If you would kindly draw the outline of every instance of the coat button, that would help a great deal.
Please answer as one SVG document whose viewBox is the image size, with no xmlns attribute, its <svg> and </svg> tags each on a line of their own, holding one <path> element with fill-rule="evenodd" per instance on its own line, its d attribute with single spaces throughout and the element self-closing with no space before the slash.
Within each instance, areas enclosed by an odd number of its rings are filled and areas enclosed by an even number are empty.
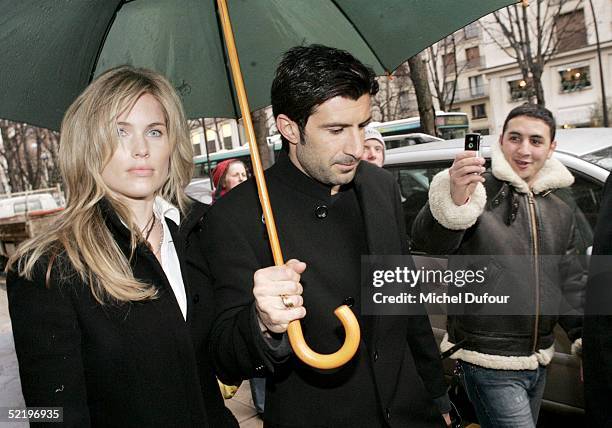
<svg viewBox="0 0 612 428">
<path fill-rule="evenodd" d="M 344 298 L 343 304 L 349 307 L 353 307 L 355 304 L 355 299 L 352 297 L 350 296 L 345 299 Z"/>
<path fill-rule="evenodd" d="M 197 304 L 198 303 L 200 299 L 199 294 L 196 294 L 194 295 L 192 300 L 194 304 Z"/>
<path fill-rule="evenodd" d="M 386 417 L 389 421 L 391 417 L 391 413 L 389 408 L 387 408 L 385 409 Z"/>
<path fill-rule="evenodd" d="M 376 362 L 378 360 L 379 356 L 378 352 L 376 351 L 375 350 L 373 357 L 374 361 Z"/>
<path fill-rule="evenodd" d="M 322 206 L 317 206 L 315 209 L 315 214 L 317 218 L 322 219 L 326 218 L 328 214 L 328 207 L 325 205 L 320 205 Z"/>
</svg>

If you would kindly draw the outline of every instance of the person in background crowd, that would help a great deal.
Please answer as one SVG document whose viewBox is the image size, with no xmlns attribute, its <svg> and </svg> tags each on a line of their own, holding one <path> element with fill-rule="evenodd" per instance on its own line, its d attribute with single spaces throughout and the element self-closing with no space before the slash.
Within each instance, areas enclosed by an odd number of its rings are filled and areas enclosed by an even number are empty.
<svg viewBox="0 0 612 428">
<path fill-rule="evenodd" d="M 247 172 L 245 164 L 241 161 L 237 159 L 231 158 L 218 163 L 214 169 L 212 175 L 214 189 L 213 199 L 213 203 L 239 184 L 247 180 Z"/>
<path fill-rule="evenodd" d="M 552 157 L 555 147 L 555 121 L 551 112 L 541 106 L 526 104 L 512 110 L 506 118 L 498 144 L 491 148 L 492 172 L 485 174 L 484 160 L 471 150 L 458 153 L 451 168 L 438 173 L 431 182 L 428 202 L 419 213 L 412 227 L 412 237 L 417 248 L 433 255 L 450 255 L 473 256 L 467 259 L 449 257 L 449 268 L 453 262 L 470 264 L 477 262 L 479 255 L 489 261 L 489 273 L 495 282 L 481 285 L 483 291 L 516 290 L 534 306 L 534 313 L 527 315 L 479 315 L 477 311 L 485 309 L 484 305 L 476 309 L 472 306 L 470 315 L 449 315 L 446 335 L 440 348 L 459 360 L 465 386 L 482 428 L 535 428 L 545 387 L 546 369 L 554 354 L 554 328 L 558 321 L 574 343 L 573 350 L 579 350 L 581 343 L 582 317 L 566 311 L 562 316 L 540 313 L 541 308 L 559 308 L 563 302 L 570 302 L 573 308 L 582 308 L 585 273 L 576 256 L 579 241 L 576 229 L 577 218 L 576 209 L 563 195 L 562 190 L 573 184 L 574 178 L 564 165 Z M 515 256 L 532 256 L 533 271 L 525 267 L 526 260 Z M 535 283 L 526 279 L 534 271 L 534 278 L 545 278 Z M 517 282 L 517 269 L 525 280 Z"/>
<path fill-rule="evenodd" d="M 584 326 L 584 378 L 586 413 L 591 427 L 612 428 L 612 275 L 612 173 L 606 181 L 602 198 L 601 206 L 595 231 L 586 298 L 586 306 Z"/>
<path fill-rule="evenodd" d="M 205 222 L 205 255 L 218 300 L 218 316 L 210 338 L 220 379 L 230 382 L 266 373 L 266 404 L 264 418 L 266 427 L 437 427 L 449 421 L 450 402 L 435 339 L 427 316 L 362 316 L 360 311 L 361 257 L 368 254 L 401 254 L 406 252 L 398 184 L 390 173 L 367 162 L 360 162 L 363 150 L 365 128 L 371 118 L 370 99 L 378 90 L 374 72 L 345 51 L 319 45 L 293 47 L 283 55 L 272 86 L 272 104 L 277 127 L 282 136 L 284 150 L 276 162 L 265 174 L 283 252 L 288 261 L 282 266 L 274 266 L 254 180 L 247 181 L 213 205 Z M 321 372 L 304 365 L 291 351 L 286 332 L 289 321 L 301 319 L 304 333 L 313 349 L 325 353 L 336 351 L 345 338 L 332 311 L 349 296 L 355 299 L 354 311 L 363 332 L 359 349 L 351 361 L 336 370 Z M 266 273 L 275 280 L 269 281 L 262 277 Z"/>
<path fill-rule="evenodd" d="M 380 132 L 371 126 L 367 126 L 365 130 L 365 137 L 364 150 L 361 159 L 369 162 L 379 167 L 384 166 L 385 156 L 385 143 Z"/>
<path fill-rule="evenodd" d="M 64 427 L 239 427 L 236 420 L 223 403 L 208 352 L 207 339 L 214 315 L 213 292 L 200 268 L 201 222 L 206 207 L 187 198 L 183 190 L 193 174 L 192 146 L 181 103 L 170 82 L 153 71 L 125 66 L 109 70 L 93 81 L 68 109 L 62 122 L 59 162 L 68 197 L 66 208 L 45 232 L 24 243 L 9 261 L 7 283 L 9 306 L 23 392 L 27 407 L 61 407 Z"/>
</svg>

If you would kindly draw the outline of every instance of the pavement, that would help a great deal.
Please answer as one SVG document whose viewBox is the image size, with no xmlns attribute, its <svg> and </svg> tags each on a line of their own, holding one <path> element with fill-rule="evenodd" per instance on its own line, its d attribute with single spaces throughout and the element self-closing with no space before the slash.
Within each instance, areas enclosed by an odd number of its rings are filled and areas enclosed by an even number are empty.
<svg viewBox="0 0 612 428">
<path fill-rule="evenodd" d="M 0 286 L 0 407 L 22 407 L 25 405 L 22 393 L 18 370 L 18 365 L 15 353 L 13 338 L 10 319 L 8 311 L 8 304 L 5 286 L 2 279 Z M 0 423 L 0 427 L 22 428 L 30 426 L 26 423 Z"/>
<path fill-rule="evenodd" d="M 16 358 L 5 285 L 2 278 L 0 282 L 0 407 L 24 407 L 24 403 L 18 371 L 18 363 Z M 226 401 L 226 405 L 237 418 L 242 428 L 261 428 L 263 424 L 262 420 L 258 417 L 251 398 L 249 383 L 245 380 L 232 399 Z M 1 428 L 28 428 L 28 423 L 0 423 Z"/>
</svg>

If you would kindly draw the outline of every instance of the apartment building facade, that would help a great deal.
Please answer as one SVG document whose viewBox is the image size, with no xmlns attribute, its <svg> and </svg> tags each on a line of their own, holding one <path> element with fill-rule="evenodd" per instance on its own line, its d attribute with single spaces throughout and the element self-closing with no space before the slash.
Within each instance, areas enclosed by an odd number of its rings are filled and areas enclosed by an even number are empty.
<svg viewBox="0 0 612 428">
<path fill-rule="evenodd" d="M 547 108 L 554 113 L 560 127 L 601 126 L 601 106 L 602 94 L 595 26 L 599 34 L 603 80 L 608 100 L 612 99 L 612 0 L 591 0 L 595 11 L 595 20 L 588 0 L 547 0 L 540 8 L 541 15 L 545 9 L 551 15 L 544 22 L 544 38 L 550 37 L 556 48 L 549 60 L 545 63 L 541 79 Z M 500 133 L 506 114 L 514 107 L 534 98 L 533 86 L 529 80 L 524 78 L 516 61 L 507 53 L 514 54 L 507 38 L 503 36 L 495 17 L 491 14 L 465 27 L 437 44 L 435 51 L 439 77 L 443 75 L 448 105 L 454 85 L 454 98 L 450 110 L 466 112 L 469 116 L 471 131 L 486 134 Z M 528 12 L 531 28 L 535 28 L 536 0 L 532 0 Z M 532 32 L 531 49 L 537 49 Z M 503 10 L 500 14 L 502 20 L 508 16 Z M 523 13 L 517 5 L 519 16 Z M 451 42 L 453 49 L 448 48 Z"/>
</svg>

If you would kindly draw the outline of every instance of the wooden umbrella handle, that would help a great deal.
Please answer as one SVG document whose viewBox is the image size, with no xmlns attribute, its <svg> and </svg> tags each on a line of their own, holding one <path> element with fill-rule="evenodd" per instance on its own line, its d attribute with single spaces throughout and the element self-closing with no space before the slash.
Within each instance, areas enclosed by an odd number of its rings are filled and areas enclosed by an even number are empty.
<svg viewBox="0 0 612 428">
<path fill-rule="evenodd" d="M 217 0 L 218 8 L 231 69 L 245 128 L 256 184 L 275 265 L 280 266 L 284 263 L 262 166 L 258 150 L 249 106 L 230 20 L 226 0 Z M 356 317 L 348 306 L 344 305 L 337 308 L 334 312 L 343 324 L 346 333 L 344 345 L 336 353 L 324 355 L 312 351 L 305 341 L 299 320 L 291 321 L 288 328 L 289 340 L 294 351 L 298 357 L 308 365 L 322 369 L 330 369 L 338 367 L 350 360 L 358 349 L 360 338 L 360 330 Z"/>
<path fill-rule="evenodd" d="M 295 354 L 297 355 L 299 359 L 310 366 L 320 369 L 333 369 L 341 366 L 347 363 L 354 355 L 359 347 L 360 339 L 360 328 L 357 320 L 351 309 L 346 305 L 341 305 L 333 312 L 341 322 L 345 330 L 346 335 L 342 347 L 337 351 L 331 354 L 321 354 L 314 351 L 309 347 L 304 338 L 299 320 L 291 321 L 288 327 L 288 333 L 290 342 Z"/>
</svg>

